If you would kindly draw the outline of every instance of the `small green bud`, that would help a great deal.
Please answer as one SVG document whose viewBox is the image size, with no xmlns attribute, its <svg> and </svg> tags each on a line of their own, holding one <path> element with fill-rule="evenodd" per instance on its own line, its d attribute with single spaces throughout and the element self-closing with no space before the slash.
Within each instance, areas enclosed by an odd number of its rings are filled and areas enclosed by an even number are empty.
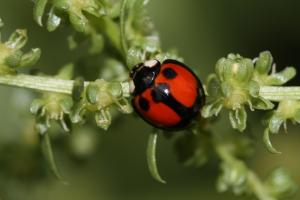
<svg viewBox="0 0 300 200">
<path fill-rule="evenodd" d="M 73 106 L 73 101 L 71 97 L 69 96 L 68 96 L 63 99 L 61 99 L 59 103 L 62 110 L 62 112 L 67 114 L 71 113 L 71 110 Z"/>
<path fill-rule="evenodd" d="M 122 84 L 121 86 L 120 82 L 113 82 L 108 85 L 108 89 L 113 96 L 118 98 L 119 97 L 123 96 L 122 95 Z"/>
<path fill-rule="evenodd" d="M 261 97 L 257 97 L 259 98 L 253 98 L 251 102 L 251 103 L 253 107 L 253 108 L 261 110 L 269 110 L 273 109 L 275 105 L 270 101 Z"/>
<path fill-rule="evenodd" d="M 108 128 L 111 124 L 111 116 L 110 112 L 106 109 L 105 109 L 98 112 L 95 114 L 95 118 L 97 126 L 98 126 L 104 129 L 105 130 L 109 129 Z"/>
<path fill-rule="evenodd" d="M 273 61 L 273 58 L 270 52 L 268 51 L 267 51 L 260 53 L 260 54 L 255 63 L 255 70 L 260 74 L 268 74 L 271 69 Z"/>
<path fill-rule="evenodd" d="M 56 11 L 54 7 L 53 6 L 50 10 L 49 15 L 47 22 L 47 29 L 50 33 L 51 32 L 57 29 L 59 25 L 60 25 L 62 20 L 61 17 L 56 14 Z"/>
<path fill-rule="evenodd" d="M 269 85 L 282 85 L 286 83 L 292 79 L 296 76 L 296 69 L 293 67 L 286 67 L 283 71 L 273 74 L 270 75 L 267 80 L 269 81 L 265 82 Z"/>
<path fill-rule="evenodd" d="M 222 58 L 217 62 L 216 67 L 216 72 L 218 76 L 221 81 L 225 81 L 232 84 L 247 84 L 251 79 L 253 74 L 254 66 L 251 59 L 243 58 L 241 56 L 237 55 L 229 54 L 227 60 L 226 58 Z"/>
<path fill-rule="evenodd" d="M 88 22 L 87 18 L 80 12 L 70 12 L 69 15 L 70 22 L 71 22 L 75 29 L 79 32 L 87 32 Z"/>
<path fill-rule="evenodd" d="M 207 118 L 214 116 L 218 116 L 219 112 L 222 110 L 223 106 L 223 105 L 221 100 L 217 100 L 214 102 L 206 105 L 202 108 L 201 115 L 202 117 Z"/>
<path fill-rule="evenodd" d="M 19 50 L 18 50 L 14 52 L 5 59 L 5 64 L 12 68 L 17 68 L 20 64 L 22 56 L 22 52 Z"/>
<path fill-rule="evenodd" d="M 98 103 L 99 99 L 99 94 L 98 94 L 100 90 L 100 89 L 97 84 L 93 83 L 91 83 L 87 86 L 86 95 L 87 99 L 89 103 L 94 104 Z"/>
<path fill-rule="evenodd" d="M 33 49 L 32 49 L 27 53 L 23 55 L 22 55 L 20 63 L 20 67 L 25 67 L 34 65 L 39 59 L 41 55 L 41 50 L 39 48 L 35 48 Z"/>
<path fill-rule="evenodd" d="M 12 49 L 18 50 L 22 48 L 26 43 L 28 38 L 27 35 L 27 31 L 24 29 L 18 29 L 13 33 L 12 33 L 8 40 L 8 41 L 4 44 L 8 47 Z"/>
<path fill-rule="evenodd" d="M 55 4 L 54 2 L 55 7 L 59 8 L 57 9 L 65 10 L 65 11 L 70 9 L 71 7 L 71 2 L 73 1 L 67 0 L 55 0 Z"/>
<path fill-rule="evenodd" d="M 271 118 L 269 122 L 269 126 L 268 127 L 271 133 L 278 133 L 281 126 L 284 122 L 285 120 L 284 118 L 277 114 L 274 114 Z"/>
<path fill-rule="evenodd" d="M 239 130 L 241 132 L 245 130 L 246 129 L 247 115 L 247 111 L 246 113 L 245 109 L 243 105 L 242 107 L 235 110 L 230 110 L 229 115 L 229 117 L 231 124 L 233 128 Z"/>
</svg>

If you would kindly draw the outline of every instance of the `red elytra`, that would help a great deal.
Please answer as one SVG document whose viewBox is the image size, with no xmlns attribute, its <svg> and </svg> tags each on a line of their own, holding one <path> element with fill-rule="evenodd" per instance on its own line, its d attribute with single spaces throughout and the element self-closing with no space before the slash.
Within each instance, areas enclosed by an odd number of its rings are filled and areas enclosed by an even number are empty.
<svg viewBox="0 0 300 200">
<path fill-rule="evenodd" d="M 135 87 L 133 93 L 133 98 L 132 103 L 135 110 L 145 121 L 158 128 L 173 131 L 181 130 L 187 127 L 192 122 L 194 118 L 198 116 L 200 110 L 204 104 L 205 100 L 204 90 L 201 83 L 195 74 L 185 65 L 179 61 L 167 59 L 161 65 L 159 61 L 150 61 L 137 65 L 133 70 L 131 74 L 132 80 Z"/>
</svg>

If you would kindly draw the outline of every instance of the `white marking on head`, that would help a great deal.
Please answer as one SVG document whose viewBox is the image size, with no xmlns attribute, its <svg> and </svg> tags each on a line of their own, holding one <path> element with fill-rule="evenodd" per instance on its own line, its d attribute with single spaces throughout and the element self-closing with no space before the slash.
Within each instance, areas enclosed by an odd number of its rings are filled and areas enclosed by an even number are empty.
<svg viewBox="0 0 300 200">
<path fill-rule="evenodd" d="M 155 66 L 156 64 L 157 66 L 158 61 L 156 60 L 147 60 L 149 61 L 145 61 L 144 64 L 143 62 L 144 66 L 151 68 Z"/>
<path fill-rule="evenodd" d="M 129 83 L 129 89 L 131 94 L 134 92 L 135 88 L 134 82 L 131 80 Z"/>
</svg>

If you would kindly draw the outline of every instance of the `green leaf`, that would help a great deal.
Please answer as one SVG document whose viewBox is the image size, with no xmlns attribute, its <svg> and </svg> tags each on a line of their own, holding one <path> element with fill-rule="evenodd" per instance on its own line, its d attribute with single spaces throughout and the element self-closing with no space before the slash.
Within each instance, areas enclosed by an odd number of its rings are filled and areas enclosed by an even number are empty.
<svg viewBox="0 0 300 200">
<path fill-rule="evenodd" d="M 48 1 L 49 0 L 36 0 L 34 1 L 35 3 L 33 12 L 34 14 L 34 20 L 41 26 L 43 26 L 42 22 L 42 18 L 45 10 L 46 5 Z"/>
<path fill-rule="evenodd" d="M 235 110 L 230 110 L 229 113 L 229 117 L 231 124 L 233 128 L 239 130 L 241 132 L 243 132 L 246 128 L 247 114 L 243 105 L 242 107 Z"/>
<path fill-rule="evenodd" d="M 268 128 L 264 131 L 263 140 L 263 141 L 265 145 L 267 148 L 267 149 L 270 153 L 277 154 L 281 154 L 281 152 L 277 151 L 273 146 L 270 139 L 270 132 Z"/>
<path fill-rule="evenodd" d="M 31 51 L 25 54 L 21 57 L 20 66 L 21 67 L 25 67 L 34 65 L 39 59 L 41 55 L 41 50 L 38 48 L 33 48 L 35 49 L 31 49 Z"/>
<path fill-rule="evenodd" d="M 164 180 L 163 180 L 159 174 L 157 166 L 156 155 L 157 140 L 158 134 L 156 133 L 151 133 L 149 136 L 148 140 L 147 151 L 146 150 L 147 160 L 148 168 L 150 172 L 150 173 L 154 179 L 161 183 L 164 183 L 165 185 L 166 181 Z"/>
<path fill-rule="evenodd" d="M 49 165 L 51 171 L 56 178 L 66 184 L 66 183 L 63 179 L 58 169 L 55 161 L 54 156 L 52 149 L 50 138 L 48 133 L 46 133 L 41 135 L 41 144 L 43 153 Z"/>
</svg>

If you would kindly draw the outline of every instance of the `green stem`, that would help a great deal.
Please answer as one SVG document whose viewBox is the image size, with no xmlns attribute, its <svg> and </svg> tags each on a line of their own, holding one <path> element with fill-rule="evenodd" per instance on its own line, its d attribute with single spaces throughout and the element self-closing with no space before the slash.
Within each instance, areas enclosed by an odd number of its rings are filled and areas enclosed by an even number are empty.
<svg viewBox="0 0 300 200">
<path fill-rule="evenodd" d="M 72 80 L 66 80 L 54 78 L 45 77 L 41 76 L 36 76 L 20 74 L 21 75 L 1 75 L 0 78 L 0 84 L 5 85 L 31 89 L 46 92 L 51 92 L 67 94 L 71 94 L 73 89 L 74 81 Z M 121 82 L 122 88 L 122 92 L 124 97 L 129 97 L 130 94 L 129 89 L 129 82 L 125 81 L 126 82 Z M 84 84 L 85 88 L 90 82 L 86 81 L 85 80 Z"/>
<path fill-rule="evenodd" d="M 42 91 L 54 92 L 58 93 L 71 94 L 74 82 L 73 80 L 65 80 L 61 79 L 38 76 L 20 74 L 18 75 L 4 75 L 0 76 L 0 84 L 4 85 L 8 85 L 18 87 L 32 89 Z M 284 100 L 300 100 L 300 87 L 296 86 L 289 87 L 273 86 L 262 86 L 260 89 L 259 96 L 272 101 L 278 102 Z M 124 96 L 129 96 L 129 84 L 127 81 L 120 84 L 122 84 Z M 85 82 L 86 87 L 90 82 Z"/>
<path fill-rule="evenodd" d="M 126 26 L 125 22 L 126 12 L 127 0 L 123 0 L 121 7 L 120 20 L 120 31 L 121 43 L 124 55 L 127 55 L 128 48 L 127 44 L 126 31 Z"/>
<path fill-rule="evenodd" d="M 300 100 L 300 87 L 298 86 L 285 87 L 283 86 L 262 86 L 260 89 L 259 96 L 260 96 L 266 99 L 277 102 L 284 100 Z"/>
</svg>

